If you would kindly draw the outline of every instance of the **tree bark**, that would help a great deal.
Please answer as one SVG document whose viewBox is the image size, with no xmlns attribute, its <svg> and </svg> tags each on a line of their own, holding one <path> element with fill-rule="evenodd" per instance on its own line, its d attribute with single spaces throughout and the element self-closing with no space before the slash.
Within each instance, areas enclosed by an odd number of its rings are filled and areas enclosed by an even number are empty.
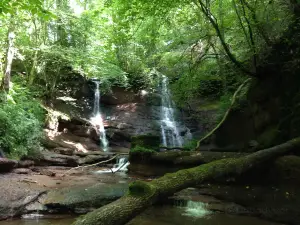
<svg viewBox="0 0 300 225">
<path fill-rule="evenodd" d="M 149 182 L 140 181 L 136 181 L 130 184 L 128 193 L 118 200 L 96 210 L 78 219 L 73 225 L 89 225 L 93 224 L 110 225 L 124 225 L 137 215 L 161 199 L 169 196 L 183 189 L 200 184 L 206 181 L 210 181 L 215 180 L 221 177 L 238 176 L 263 163 L 285 154 L 300 147 L 300 137 L 277 146 L 268 149 L 262 150 L 244 157 L 218 160 L 213 162 L 196 167 L 179 171 L 175 173 L 166 174 L 162 177 Z"/>
<path fill-rule="evenodd" d="M 4 76 L 2 80 L 1 89 L 5 91 L 5 92 L 9 92 L 10 87 L 11 73 L 12 64 L 15 52 L 14 43 L 15 39 L 14 26 L 12 22 L 11 23 L 8 32 L 8 45 L 6 59 L 5 72 Z M 13 18 L 10 19 L 13 20 Z"/>
</svg>

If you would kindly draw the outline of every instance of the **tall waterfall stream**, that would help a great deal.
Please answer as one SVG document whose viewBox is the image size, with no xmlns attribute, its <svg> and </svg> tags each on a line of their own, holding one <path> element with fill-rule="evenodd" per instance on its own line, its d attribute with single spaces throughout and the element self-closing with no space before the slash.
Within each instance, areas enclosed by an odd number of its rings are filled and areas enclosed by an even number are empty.
<svg viewBox="0 0 300 225">
<path fill-rule="evenodd" d="M 105 130 L 102 116 L 100 106 L 100 91 L 99 86 L 100 82 L 98 81 L 94 81 L 94 82 L 96 86 L 95 91 L 94 108 L 93 112 L 93 116 L 91 119 L 92 124 L 93 124 L 98 128 L 100 135 L 101 146 L 103 149 L 103 151 L 108 151 L 109 142 L 108 141 Z"/>
<path fill-rule="evenodd" d="M 162 102 L 161 107 L 161 131 L 162 143 L 164 146 L 171 147 L 182 147 L 184 143 L 185 139 L 189 139 L 193 138 L 188 128 L 184 138 L 181 136 L 180 131 L 180 124 L 176 121 L 175 114 L 175 106 L 173 102 L 171 97 L 171 93 L 168 86 L 169 84 L 168 78 L 166 76 L 162 75 L 161 83 L 160 88 Z"/>
</svg>

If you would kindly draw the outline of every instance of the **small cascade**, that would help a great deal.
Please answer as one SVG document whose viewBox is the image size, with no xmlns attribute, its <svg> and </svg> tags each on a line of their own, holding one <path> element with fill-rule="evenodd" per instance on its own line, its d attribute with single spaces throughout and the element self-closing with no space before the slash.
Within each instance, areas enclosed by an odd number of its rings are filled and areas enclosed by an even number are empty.
<svg viewBox="0 0 300 225">
<path fill-rule="evenodd" d="M 130 164 L 127 158 L 125 157 L 121 157 L 117 159 L 117 162 L 112 169 L 113 172 L 118 172 L 116 171 L 122 172 L 126 172 L 127 170 L 128 165 Z"/>
<path fill-rule="evenodd" d="M 130 164 L 127 157 L 119 157 L 118 159 L 117 157 L 117 161 L 116 164 L 112 167 L 114 168 L 104 170 L 100 170 L 96 172 L 97 174 L 108 173 L 123 172 L 127 172 L 127 168 L 129 165 Z"/>
<path fill-rule="evenodd" d="M 162 98 L 161 113 L 161 134 L 163 143 L 161 143 L 165 146 L 172 147 L 182 147 L 184 141 L 180 134 L 178 125 L 176 121 L 175 120 L 175 114 L 174 105 L 171 99 L 171 95 L 170 91 L 168 87 L 168 79 L 166 76 L 162 75 L 162 79 L 160 88 Z"/>
<path fill-rule="evenodd" d="M 96 80 L 94 82 L 96 86 L 95 92 L 94 107 L 93 116 L 91 119 L 91 123 L 95 125 L 98 129 L 100 134 L 101 147 L 102 147 L 104 151 L 108 151 L 109 142 L 108 141 L 105 130 L 103 120 L 101 113 L 100 106 L 100 91 L 99 86 L 100 82 Z"/>
<path fill-rule="evenodd" d="M 207 209 L 207 204 L 202 202 L 188 201 L 187 200 L 187 204 L 185 208 L 185 213 L 183 215 L 194 217 L 200 218 L 205 217 L 211 214 L 212 212 Z"/>
</svg>

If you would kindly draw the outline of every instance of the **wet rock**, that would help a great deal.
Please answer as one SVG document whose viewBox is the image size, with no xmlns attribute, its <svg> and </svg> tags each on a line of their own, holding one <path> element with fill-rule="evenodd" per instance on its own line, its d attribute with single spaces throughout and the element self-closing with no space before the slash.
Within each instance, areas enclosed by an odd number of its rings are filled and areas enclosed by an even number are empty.
<svg viewBox="0 0 300 225">
<path fill-rule="evenodd" d="M 3 173 L 8 172 L 12 170 L 16 167 L 17 167 L 18 163 L 17 161 L 4 158 L 0 158 L 0 173 Z"/>
<path fill-rule="evenodd" d="M 80 187 L 70 188 L 64 188 L 66 189 L 52 191 L 48 193 L 42 203 L 51 210 L 56 211 L 61 213 L 70 211 L 76 213 L 85 213 L 102 206 L 107 204 L 123 196 L 128 188 L 128 184 L 95 184 L 97 185 Z"/>
<path fill-rule="evenodd" d="M 32 158 L 31 160 L 34 160 L 36 165 L 43 166 L 49 166 L 47 165 L 56 166 L 77 166 L 78 164 L 78 159 L 81 157 L 77 156 L 72 156 L 64 155 L 48 151 L 45 150 L 44 152 L 43 150 L 37 158 Z M 30 159 L 30 156 L 26 156 L 29 158 Z"/>
<path fill-rule="evenodd" d="M 69 155 L 70 156 L 74 154 L 74 149 L 59 147 L 57 147 L 52 150 L 53 152 L 65 155 Z"/>
<path fill-rule="evenodd" d="M 22 160 L 18 162 L 18 167 L 21 168 L 29 168 L 34 166 L 34 161 L 30 160 Z"/>
<path fill-rule="evenodd" d="M 31 170 L 41 175 L 43 175 L 53 177 L 57 174 L 56 173 L 48 169 L 44 169 L 43 167 L 36 167 Z"/>
<path fill-rule="evenodd" d="M 110 158 L 108 155 L 89 155 L 87 156 L 79 159 L 78 162 L 79 165 L 87 164 L 91 164 L 107 160 Z"/>
<path fill-rule="evenodd" d="M 102 149 L 96 143 L 95 141 L 90 138 L 83 137 L 77 136 L 67 131 L 68 132 L 55 132 L 45 129 L 45 140 L 47 140 L 47 144 L 44 143 L 45 147 L 53 149 L 54 148 L 61 150 L 63 150 L 60 148 L 64 148 L 71 149 L 74 151 L 80 151 L 84 152 L 91 151 L 99 151 Z"/>
<path fill-rule="evenodd" d="M 23 168 L 17 168 L 13 170 L 12 173 L 21 174 L 29 174 L 33 172 L 31 169 Z"/>
<path fill-rule="evenodd" d="M 106 152 L 100 151 L 93 151 L 89 152 L 75 152 L 74 154 L 81 157 L 85 157 L 91 155 L 104 155 L 102 156 L 112 155 L 113 153 Z"/>
<path fill-rule="evenodd" d="M 39 197 L 41 195 L 45 192 L 41 191 L 31 191 L 22 189 L 12 195 L 12 192 L 9 196 L 7 192 L 6 198 L 0 200 L 0 220 L 11 218 L 22 215 L 24 213 L 26 206 L 36 201 Z"/>
</svg>

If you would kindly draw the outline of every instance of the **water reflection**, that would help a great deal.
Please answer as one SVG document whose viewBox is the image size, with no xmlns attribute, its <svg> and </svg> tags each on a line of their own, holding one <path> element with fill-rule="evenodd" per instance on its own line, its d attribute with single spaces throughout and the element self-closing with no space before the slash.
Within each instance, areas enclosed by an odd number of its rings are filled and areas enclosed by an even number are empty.
<svg viewBox="0 0 300 225">
<path fill-rule="evenodd" d="M 252 225 L 279 225 L 279 224 L 257 218 L 242 216 L 229 215 L 221 213 L 213 213 L 206 209 L 205 204 L 203 203 L 188 202 L 186 207 L 179 206 L 175 207 L 169 206 L 157 206 L 149 209 L 131 221 L 126 225 L 200 225 L 231 225 L 235 224 Z M 67 218 L 43 219 L 39 218 L 38 220 L 33 219 L 29 220 L 27 219 L 19 220 L 1 221 L 0 224 L 3 225 L 70 225 L 74 222 L 75 218 Z"/>
</svg>

